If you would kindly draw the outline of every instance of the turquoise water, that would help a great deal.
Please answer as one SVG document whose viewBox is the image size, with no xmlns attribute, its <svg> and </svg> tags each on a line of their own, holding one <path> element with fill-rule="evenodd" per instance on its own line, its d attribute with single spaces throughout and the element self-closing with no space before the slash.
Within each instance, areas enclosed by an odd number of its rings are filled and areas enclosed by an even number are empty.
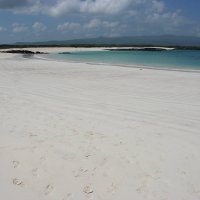
<svg viewBox="0 0 200 200">
<path fill-rule="evenodd" d="M 173 50 L 169 51 L 157 51 L 153 52 L 145 51 L 79 51 L 73 52 L 69 54 L 60 54 L 56 53 L 47 55 L 53 58 L 63 60 L 79 62 L 83 62 L 106 63 L 113 64 L 132 65 L 136 65 L 149 67 L 172 68 L 191 69 L 200 70 L 200 51 L 196 50 Z"/>
</svg>

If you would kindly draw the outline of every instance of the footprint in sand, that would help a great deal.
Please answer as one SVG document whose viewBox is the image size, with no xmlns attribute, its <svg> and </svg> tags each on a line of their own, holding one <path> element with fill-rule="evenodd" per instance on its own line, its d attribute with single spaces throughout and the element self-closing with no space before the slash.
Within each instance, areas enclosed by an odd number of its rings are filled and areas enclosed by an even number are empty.
<svg viewBox="0 0 200 200">
<path fill-rule="evenodd" d="M 100 166 L 103 166 L 107 164 L 109 160 L 106 156 L 100 164 Z"/>
<path fill-rule="evenodd" d="M 68 154 L 64 157 L 62 157 L 66 160 L 71 160 L 76 158 L 77 156 L 77 154 L 75 154 L 71 153 L 73 154 Z"/>
<path fill-rule="evenodd" d="M 125 156 L 120 157 L 123 159 L 128 163 L 132 163 L 132 161 L 129 157 Z"/>
<path fill-rule="evenodd" d="M 35 137 L 36 137 L 38 136 L 31 133 L 30 134 L 30 138 L 33 139 Z"/>
<path fill-rule="evenodd" d="M 25 189 L 26 186 L 23 182 L 17 179 L 13 179 L 13 184 L 20 186 L 20 187 L 24 187 Z"/>
<path fill-rule="evenodd" d="M 76 173 L 75 177 L 78 178 L 82 178 L 82 174 L 88 171 L 89 170 L 85 168 L 81 168 L 77 171 L 74 171 L 74 173 Z"/>
<path fill-rule="evenodd" d="M 139 194 L 143 193 L 147 193 L 148 192 L 148 188 L 145 186 L 141 186 L 141 187 L 136 189 L 136 190 Z"/>
<path fill-rule="evenodd" d="M 41 163 L 44 163 L 46 161 L 46 157 L 45 156 L 40 159 Z"/>
<path fill-rule="evenodd" d="M 160 161 L 165 161 L 164 157 L 160 156 Z"/>
<path fill-rule="evenodd" d="M 71 193 L 69 193 L 65 199 L 62 200 L 72 200 L 74 195 Z"/>
<path fill-rule="evenodd" d="M 112 183 L 111 187 L 108 191 L 109 193 L 113 193 L 113 194 L 118 191 L 120 187 L 119 186 L 118 184 L 114 183 Z"/>
<path fill-rule="evenodd" d="M 89 154 L 86 154 L 85 157 L 88 158 L 92 155 Z"/>
<path fill-rule="evenodd" d="M 14 168 L 18 168 L 20 164 L 18 161 L 13 161 Z"/>
<path fill-rule="evenodd" d="M 53 192 L 54 188 L 52 185 L 48 185 L 46 188 L 46 190 L 45 195 L 49 195 Z"/>
<path fill-rule="evenodd" d="M 92 176 L 96 176 L 100 173 L 100 169 L 97 167 L 96 166 L 93 170 L 93 172 Z"/>
<path fill-rule="evenodd" d="M 91 198 L 92 196 L 93 191 L 91 187 L 90 186 L 86 186 L 83 190 L 84 194 L 85 192 L 86 197 Z"/>
<path fill-rule="evenodd" d="M 85 168 L 80 168 L 79 171 L 82 172 L 87 172 L 89 170 Z"/>
<path fill-rule="evenodd" d="M 40 169 L 36 168 L 32 170 L 32 172 L 34 176 L 38 176 L 39 170 Z"/>
<path fill-rule="evenodd" d="M 32 147 L 31 150 L 34 154 L 36 150 L 36 147 Z"/>
</svg>

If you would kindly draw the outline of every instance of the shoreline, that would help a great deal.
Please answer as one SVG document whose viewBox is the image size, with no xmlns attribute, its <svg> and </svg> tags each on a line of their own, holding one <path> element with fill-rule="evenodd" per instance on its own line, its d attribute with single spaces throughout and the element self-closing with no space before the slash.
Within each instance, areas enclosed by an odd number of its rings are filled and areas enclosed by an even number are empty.
<svg viewBox="0 0 200 200">
<path fill-rule="evenodd" d="M 37 58 L 52 61 L 64 62 L 73 63 L 83 63 L 91 65 L 107 65 L 119 67 L 137 68 L 146 69 L 157 70 L 174 71 L 187 72 L 200 73 L 200 69 L 185 68 L 171 67 L 163 67 L 155 66 L 157 67 L 151 66 L 140 65 L 134 64 L 126 64 L 108 63 L 91 62 L 77 61 L 61 59 L 58 59 L 51 57 L 46 56 L 43 54 L 39 55 L 34 55 L 35 58 Z M 99 49 L 95 48 L 96 51 L 102 50 L 103 51 L 105 49 Z M 55 52 L 53 53 L 57 53 L 59 52 Z M 86 49 L 82 50 L 85 51 L 85 50 Z M 89 50 L 92 51 L 94 50 Z"/>
<path fill-rule="evenodd" d="M 157 70 L 174 71 L 189 72 L 200 73 L 200 69 L 190 68 L 182 68 L 171 66 L 166 67 L 164 66 L 156 66 L 156 67 L 152 65 L 147 66 L 147 65 L 127 64 L 108 63 L 92 62 L 77 61 L 61 59 L 57 59 L 52 57 L 48 57 L 48 55 L 49 54 L 52 53 L 68 52 L 87 51 L 107 51 L 115 49 L 124 49 L 124 47 L 111 47 L 108 49 L 97 47 L 91 48 L 87 48 L 63 47 L 59 47 L 49 48 L 41 47 L 37 48 L 35 47 L 33 48 L 23 48 L 20 50 L 38 51 L 40 51 L 48 53 L 48 54 L 38 54 L 33 55 L 33 59 L 36 58 L 40 59 L 56 61 L 60 62 L 79 63 L 83 63 L 93 65 L 108 65 L 120 67 L 138 68 L 145 69 Z M 167 50 L 169 49 L 170 50 L 174 48 L 160 47 L 152 47 L 155 48 L 161 48 Z M 140 49 L 145 47 L 135 47 Z M 128 49 L 131 47 L 125 47 Z"/>
<path fill-rule="evenodd" d="M 200 70 L 189 69 L 185 69 L 173 68 L 167 68 L 155 67 L 140 65 L 135 65 L 121 64 L 107 63 L 103 63 L 87 62 L 70 61 L 57 59 L 51 59 L 44 56 L 39 55 L 34 55 L 31 57 L 23 57 L 23 55 L 15 55 L 17 58 L 18 56 L 24 59 L 37 59 L 51 61 L 63 62 L 70 63 L 84 64 L 93 65 L 109 65 L 113 67 L 123 67 L 141 69 L 141 70 L 143 69 L 158 70 L 169 71 L 186 72 L 196 73 L 200 73 Z"/>
<path fill-rule="evenodd" d="M 68 60 L 56 59 L 52 58 L 52 59 L 40 56 L 36 56 L 37 58 L 51 61 L 63 62 L 72 63 L 80 63 L 80 64 L 82 63 L 90 65 L 109 65 L 115 67 L 113 66 L 119 67 L 136 68 L 142 69 L 159 70 L 170 71 L 187 72 L 196 73 L 200 73 L 200 69 L 188 69 L 190 68 L 184 69 L 170 67 L 168 68 L 162 67 L 158 67 L 148 66 L 132 64 L 132 65 L 127 64 L 123 64 L 107 63 L 90 62 L 76 61 Z"/>
<path fill-rule="evenodd" d="M 172 66 L 167 67 L 163 67 L 157 66 L 156 67 L 152 66 L 132 64 L 125 64 L 109 63 L 89 62 L 68 60 L 52 58 L 48 57 L 48 54 L 46 57 L 45 54 L 38 54 L 33 56 L 36 56 L 34 57 L 50 60 L 59 61 L 73 63 L 86 63 L 97 65 L 109 65 L 121 67 L 137 68 L 148 69 L 157 70 L 176 71 L 189 72 L 193 72 L 200 73 L 200 69 L 190 68 L 180 68 Z M 103 48 L 98 48 L 100 47 L 94 48 L 69 48 L 68 46 L 68 48 L 28 48 L 28 50 L 35 51 L 41 51 L 41 49 L 45 50 L 44 51 L 44 52 L 51 53 L 68 52 L 87 51 L 108 51 L 114 49 L 124 49 L 124 47 L 118 48 L 115 47 L 107 49 Z M 167 48 L 161 47 L 164 49 L 169 49 L 171 50 L 173 48 Z M 162 48 L 160 47 L 153 47 L 156 48 Z"/>
</svg>

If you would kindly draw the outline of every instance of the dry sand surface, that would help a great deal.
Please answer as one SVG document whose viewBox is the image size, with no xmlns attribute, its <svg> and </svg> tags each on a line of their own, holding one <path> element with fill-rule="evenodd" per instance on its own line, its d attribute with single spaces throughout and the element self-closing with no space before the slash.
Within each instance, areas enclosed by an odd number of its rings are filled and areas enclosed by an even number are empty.
<svg viewBox="0 0 200 200">
<path fill-rule="evenodd" d="M 145 199 L 160 200 L 200 200 L 200 73 L 143 69 L 79 63 L 60 62 L 51 60 L 25 59 L 15 55 L 0 53 L 0 200 L 84 200 L 88 199 L 101 200 L 141 200 Z"/>
</svg>

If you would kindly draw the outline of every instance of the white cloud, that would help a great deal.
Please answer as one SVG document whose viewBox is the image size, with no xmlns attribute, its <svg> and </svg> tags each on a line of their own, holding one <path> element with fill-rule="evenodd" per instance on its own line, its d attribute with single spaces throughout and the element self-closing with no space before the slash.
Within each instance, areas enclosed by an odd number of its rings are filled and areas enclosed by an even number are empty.
<svg viewBox="0 0 200 200">
<path fill-rule="evenodd" d="M 17 23 L 12 24 L 13 27 L 16 27 L 20 25 Z"/>
<path fill-rule="evenodd" d="M 103 21 L 102 25 L 103 25 L 104 28 L 113 28 L 119 25 L 119 22 L 118 21 L 114 22 Z"/>
<path fill-rule="evenodd" d="M 130 25 L 129 25 L 126 30 L 128 30 L 133 33 L 135 30 L 135 34 L 146 34 L 148 31 L 148 34 L 165 34 L 186 35 L 194 35 L 198 36 L 198 28 L 200 28 L 200 23 L 195 21 L 190 20 L 185 17 L 181 15 L 179 10 L 175 11 L 177 12 L 173 12 L 153 13 L 149 13 L 148 15 L 138 14 L 137 17 L 132 20 L 132 29 Z"/>
<path fill-rule="evenodd" d="M 28 27 L 15 27 L 13 30 L 13 32 L 16 32 L 14 33 L 19 32 L 23 32 L 28 30 Z"/>
<path fill-rule="evenodd" d="M 67 22 L 63 24 L 59 24 L 57 27 L 57 30 L 62 31 L 66 30 L 68 28 L 69 24 L 69 22 Z"/>
<path fill-rule="evenodd" d="M 120 14 L 126 15 L 129 13 L 134 13 L 141 9 L 144 14 L 150 10 L 156 12 L 161 12 L 165 9 L 165 4 L 159 0 L 101 0 L 53 0 L 49 1 L 41 0 L 0 0 L 0 8 L 5 9 L 11 9 L 15 13 L 24 13 L 28 14 L 33 13 L 42 13 L 48 15 L 55 16 L 55 17 L 67 15 L 77 15 L 84 16 L 82 15 L 99 16 L 103 16 L 122 15 Z"/>
<path fill-rule="evenodd" d="M 27 27 L 23 24 L 14 23 L 12 26 L 13 26 L 13 31 L 14 33 L 23 32 L 28 30 L 28 27 Z"/>
<path fill-rule="evenodd" d="M 91 20 L 88 24 L 87 22 L 83 27 L 85 29 L 96 29 L 101 28 L 99 27 L 103 24 L 102 23 L 99 19 L 95 19 Z"/>
<path fill-rule="evenodd" d="M 191 20 L 188 18 L 183 16 L 183 12 L 177 9 L 177 11 L 172 11 L 168 10 L 163 0 L 48 0 L 50 1 L 42 0 L 0 0 L 0 10 L 10 10 L 14 13 L 37 14 L 44 14 L 59 18 L 60 17 L 67 16 L 69 21 L 71 21 L 70 17 L 74 16 L 78 19 L 84 20 L 89 19 L 89 22 L 82 25 L 78 23 L 68 22 L 58 25 L 57 30 L 64 32 L 67 31 L 74 31 L 74 33 L 88 30 L 99 30 L 100 28 L 117 30 L 129 35 L 142 34 L 152 33 L 155 32 L 156 34 L 165 33 L 193 35 L 200 35 L 200 22 Z M 45 30 L 47 27 L 37 21 L 33 26 L 35 33 L 38 34 Z M 127 24 L 126 28 L 120 30 L 120 24 Z M 15 31 L 21 31 L 26 30 L 17 28 Z M 13 30 L 20 25 L 15 25 Z M 1 31 L 4 29 L 1 26 Z M 27 27 L 21 25 L 20 27 Z"/>
<path fill-rule="evenodd" d="M 35 33 L 38 34 L 39 34 L 44 31 L 45 31 L 47 27 L 41 23 L 37 22 L 31 27 L 33 28 Z"/>
<path fill-rule="evenodd" d="M 55 16 L 59 16 L 69 14 L 89 14 L 93 15 L 98 14 L 105 14 L 105 13 L 110 15 L 119 13 L 121 11 L 124 9 L 126 9 L 131 2 L 136 0 L 117 0 L 119 1 L 113 0 L 94 0 L 96 1 L 90 0 L 83 0 L 85 1 L 77 0 L 60 0 L 54 6 L 50 7 L 46 10 L 44 12 L 51 15 Z"/>
<path fill-rule="evenodd" d="M 7 29 L 0 26 L 0 33 L 2 31 L 6 31 Z"/>
<path fill-rule="evenodd" d="M 60 24 L 57 26 L 57 30 L 62 31 L 63 34 L 69 31 L 72 31 L 76 34 L 80 32 L 81 32 L 81 24 L 72 22 L 71 23 L 67 22 L 66 23 Z"/>
<path fill-rule="evenodd" d="M 80 28 L 82 26 L 78 23 L 72 23 L 74 22 L 70 23 L 69 28 L 71 30 L 76 30 Z"/>
<path fill-rule="evenodd" d="M 153 7 L 156 11 L 157 9 L 157 12 L 162 12 L 163 11 L 165 7 L 164 3 L 159 1 L 154 0 L 152 1 L 153 5 Z"/>
<path fill-rule="evenodd" d="M 113 22 L 103 21 L 102 23 L 100 19 L 93 19 L 83 25 L 79 24 L 81 23 L 70 22 L 66 22 L 57 26 L 57 30 L 62 32 L 63 33 L 70 32 L 68 31 L 73 31 L 74 33 L 78 33 L 86 31 L 94 31 L 105 28 L 108 30 L 109 29 L 107 28 L 112 29 L 116 28 L 119 24 L 119 22 L 117 21 Z"/>
</svg>

